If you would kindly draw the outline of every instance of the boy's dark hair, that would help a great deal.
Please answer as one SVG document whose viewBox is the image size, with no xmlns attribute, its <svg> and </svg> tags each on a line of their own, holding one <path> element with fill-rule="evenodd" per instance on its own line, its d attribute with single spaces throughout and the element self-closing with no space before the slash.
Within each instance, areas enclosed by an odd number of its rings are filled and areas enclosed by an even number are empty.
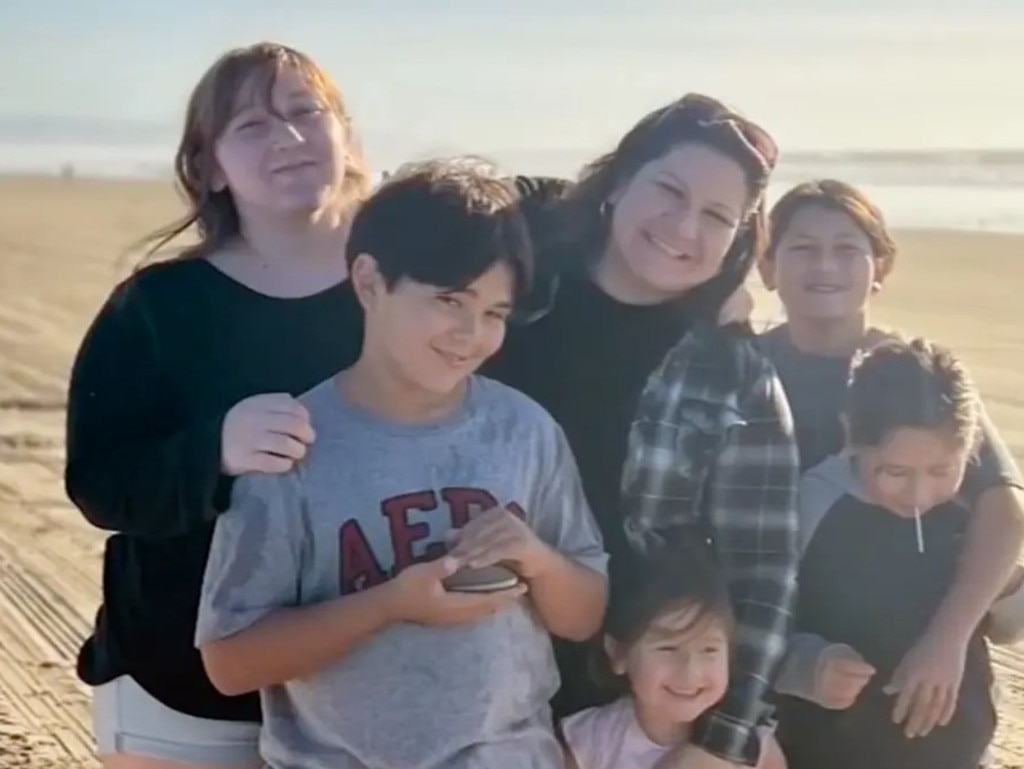
<svg viewBox="0 0 1024 769">
<path fill-rule="evenodd" d="M 445 289 L 464 289 L 498 263 L 508 265 L 514 276 L 514 298 L 519 299 L 529 290 L 533 269 L 532 247 L 526 224 L 518 207 L 519 199 L 514 187 L 496 176 L 484 162 L 468 159 L 438 160 L 403 166 L 387 179 L 359 209 L 352 223 L 345 254 L 349 267 L 361 253 L 373 256 L 389 290 L 403 278 Z"/>
<path fill-rule="evenodd" d="M 723 623 L 731 636 L 734 626 L 732 605 L 725 581 L 711 551 L 710 544 L 688 531 L 684 534 L 667 538 L 666 543 L 654 552 L 638 554 L 631 551 L 615 555 L 609 566 L 609 601 L 604 623 L 604 633 L 620 644 L 629 646 L 637 642 L 660 615 L 693 606 L 698 609 L 688 627 L 694 627 L 710 616 Z M 599 682 L 611 688 L 621 688 L 622 682 L 612 675 L 603 650 L 595 650 L 599 655 L 600 663 L 595 666 L 594 673 Z"/>
<path fill-rule="evenodd" d="M 774 259 L 779 244 L 797 213 L 809 207 L 816 207 L 845 214 L 864 232 L 870 242 L 879 278 L 884 278 L 892 271 L 897 254 L 897 246 L 889 230 L 882 212 L 865 194 L 855 187 L 842 181 L 833 179 L 818 179 L 799 184 L 788 191 L 774 204 L 769 215 L 769 241 L 766 257 L 767 264 Z"/>
<path fill-rule="evenodd" d="M 964 446 L 975 449 L 980 433 L 980 404 L 976 389 L 966 368 L 949 350 L 922 338 L 910 340 L 894 339 L 881 344 L 860 356 L 853 369 L 846 401 L 846 418 L 849 444 L 854 447 L 876 447 L 882 444 L 893 431 L 902 428 L 946 430 Z"/>
</svg>

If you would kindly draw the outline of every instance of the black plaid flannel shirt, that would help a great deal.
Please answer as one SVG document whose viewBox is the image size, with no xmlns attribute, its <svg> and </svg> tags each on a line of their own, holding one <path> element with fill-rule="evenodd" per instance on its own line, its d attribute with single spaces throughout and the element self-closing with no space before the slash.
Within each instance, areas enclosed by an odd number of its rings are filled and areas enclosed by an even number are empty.
<svg viewBox="0 0 1024 769">
<path fill-rule="evenodd" d="M 646 384 L 631 431 L 623 478 L 626 532 L 634 547 L 642 551 L 679 528 L 697 528 L 709 537 L 729 590 L 738 624 L 729 691 L 717 708 L 702 718 L 694 734 L 694 742 L 715 755 L 737 763 L 755 766 L 761 753 L 757 728 L 768 711 L 765 701 L 776 668 L 785 649 L 795 594 L 798 563 L 797 510 L 799 463 L 792 418 L 780 382 L 770 362 L 756 349 L 754 340 L 729 329 L 698 324 L 670 352 Z"/>
</svg>

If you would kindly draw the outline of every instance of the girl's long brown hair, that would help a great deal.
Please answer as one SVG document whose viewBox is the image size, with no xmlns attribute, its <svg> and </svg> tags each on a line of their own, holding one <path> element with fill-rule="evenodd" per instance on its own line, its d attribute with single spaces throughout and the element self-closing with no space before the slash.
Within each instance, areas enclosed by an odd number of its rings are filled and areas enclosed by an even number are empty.
<svg viewBox="0 0 1024 769">
<path fill-rule="evenodd" d="M 188 102 L 182 136 L 174 159 L 174 173 L 177 186 L 188 207 L 185 215 L 143 239 L 138 245 L 145 252 L 144 263 L 194 226 L 198 235 L 198 242 L 186 247 L 178 255 L 178 259 L 209 255 L 239 235 L 240 227 L 238 212 L 229 189 L 214 191 L 213 179 L 216 167 L 214 153 L 216 142 L 232 118 L 240 90 L 251 86 L 269 103 L 276 78 L 283 69 L 292 68 L 302 76 L 315 97 L 332 109 L 342 123 L 346 133 L 348 165 L 343 185 L 341 204 L 354 204 L 367 196 L 370 185 L 370 176 L 341 93 L 329 76 L 308 56 L 291 48 L 271 41 L 228 51 L 208 69 L 195 87 Z"/>
</svg>

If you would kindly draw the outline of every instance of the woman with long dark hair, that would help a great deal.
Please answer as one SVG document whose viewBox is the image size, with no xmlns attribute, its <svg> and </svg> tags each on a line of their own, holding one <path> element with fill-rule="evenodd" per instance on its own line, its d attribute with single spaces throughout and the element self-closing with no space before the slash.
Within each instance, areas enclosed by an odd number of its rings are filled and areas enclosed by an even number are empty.
<svg viewBox="0 0 1024 769">
<path fill-rule="evenodd" d="M 586 491 L 612 556 L 696 531 L 710 540 L 729 587 L 739 627 L 734 673 L 725 699 L 700 722 L 685 755 L 686 766 L 756 765 L 760 749 L 758 730 L 771 675 L 783 649 L 795 583 L 798 463 L 789 410 L 771 366 L 757 351 L 745 324 L 717 325 L 725 300 L 743 285 L 764 246 L 764 193 L 777 156 L 774 142 L 764 130 L 714 99 L 691 93 L 641 119 L 610 152 L 588 165 L 574 185 L 554 180 L 518 179 L 533 226 L 541 271 L 528 324 L 512 331 L 487 372 L 539 400 L 565 429 L 578 460 Z M 587 646 L 562 644 L 558 652 L 563 684 L 554 708 L 559 717 L 602 702 L 606 696 L 590 681 Z"/>
</svg>

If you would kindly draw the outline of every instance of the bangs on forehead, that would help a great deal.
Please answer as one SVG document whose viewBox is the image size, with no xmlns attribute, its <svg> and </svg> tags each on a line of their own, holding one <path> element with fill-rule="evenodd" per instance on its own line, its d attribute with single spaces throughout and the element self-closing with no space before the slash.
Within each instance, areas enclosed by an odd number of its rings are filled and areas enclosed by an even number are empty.
<svg viewBox="0 0 1024 769">
<path fill-rule="evenodd" d="M 226 60 L 215 77 L 213 101 L 205 112 L 212 121 L 212 135 L 219 136 L 234 116 L 244 108 L 258 107 L 274 114 L 273 91 L 280 74 L 288 69 L 295 72 L 304 82 L 312 97 L 334 111 L 341 120 L 346 121 L 340 93 L 322 70 L 311 60 L 296 51 L 276 47 L 270 51 L 260 50 Z"/>
<path fill-rule="evenodd" d="M 234 96 L 231 106 L 233 115 L 238 113 L 247 108 L 257 107 L 272 111 L 272 94 L 278 77 L 284 66 L 280 61 L 263 61 L 255 63 L 244 71 L 239 73 L 239 78 L 234 90 Z"/>
<path fill-rule="evenodd" d="M 728 636 L 728 628 L 725 622 L 710 608 L 687 602 L 658 616 L 649 626 L 648 635 L 655 640 L 663 640 L 671 638 L 690 638 L 712 630 L 718 627 L 724 635 Z"/>
<path fill-rule="evenodd" d="M 300 58 L 288 57 L 272 60 L 259 62 L 242 74 L 241 80 L 237 85 L 233 106 L 233 113 L 252 106 L 260 107 L 270 112 L 274 112 L 273 93 L 282 72 L 291 71 L 298 75 L 313 98 L 341 114 L 340 99 L 335 89 L 315 66 Z"/>
</svg>

